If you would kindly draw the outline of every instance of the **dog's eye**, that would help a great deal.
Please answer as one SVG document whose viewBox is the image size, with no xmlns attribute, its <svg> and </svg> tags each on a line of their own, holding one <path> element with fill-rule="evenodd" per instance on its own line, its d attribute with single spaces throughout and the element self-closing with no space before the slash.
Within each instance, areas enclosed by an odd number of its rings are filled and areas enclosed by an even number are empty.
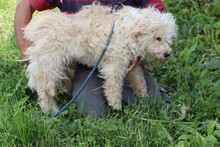
<svg viewBox="0 0 220 147">
<path fill-rule="evenodd" d="M 161 37 L 156 37 L 157 42 L 158 41 L 161 41 Z"/>
</svg>

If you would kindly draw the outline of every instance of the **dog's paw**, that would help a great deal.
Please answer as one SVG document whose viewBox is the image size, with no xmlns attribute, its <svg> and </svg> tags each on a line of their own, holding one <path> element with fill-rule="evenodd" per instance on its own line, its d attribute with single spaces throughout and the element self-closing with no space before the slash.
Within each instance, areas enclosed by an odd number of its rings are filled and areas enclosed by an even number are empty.
<svg viewBox="0 0 220 147">
<path fill-rule="evenodd" d="M 40 100 L 39 102 L 39 106 L 40 106 L 42 112 L 46 114 L 51 114 L 59 111 L 59 109 L 55 102 L 53 101 L 44 101 Z"/>
<path fill-rule="evenodd" d="M 71 80 L 67 80 L 69 81 L 65 81 L 64 85 L 63 83 L 63 87 L 62 91 L 70 95 L 72 95 L 73 89 L 73 84 Z"/>
<path fill-rule="evenodd" d="M 147 90 L 148 89 L 143 88 L 142 89 L 138 89 L 134 90 L 135 95 L 142 98 L 148 98 L 149 96 Z"/>
<path fill-rule="evenodd" d="M 109 104 L 112 108 L 119 111 L 122 110 L 122 102 L 120 101 L 115 101 L 117 102 L 109 103 Z"/>
<path fill-rule="evenodd" d="M 46 107 L 48 106 L 44 107 L 41 106 L 41 111 L 46 114 L 50 114 L 58 112 L 59 110 L 58 106 L 52 106 Z"/>
</svg>

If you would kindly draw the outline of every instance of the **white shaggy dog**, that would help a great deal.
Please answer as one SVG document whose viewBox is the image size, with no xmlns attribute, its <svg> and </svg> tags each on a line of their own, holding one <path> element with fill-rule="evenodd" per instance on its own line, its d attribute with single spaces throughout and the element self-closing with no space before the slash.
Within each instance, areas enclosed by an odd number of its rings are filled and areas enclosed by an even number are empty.
<svg viewBox="0 0 220 147">
<path fill-rule="evenodd" d="M 143 57 L 148 54 L 152 55 L 158 59 L 163 60 L 172 53 L 170 47 L 177 33 L 177 27 L 175 23 L 175 20 L 170 13 L 162 13 L 152 7 L 144 9 L 139 9 L 127 6 L 116 12 L 112 12 L 111 7 L 92 4 L 94 5 L 84 6 L 81 11 L 74 15 L 70 15 L 56 12 L 44 14 L 37 17 L 31 21 L 24 31 L 24 38 L 32 42 L 32 46 L 26 49 L 26 53 L 29 58 L 30 63 L 27 69 L 27 74 L 29 78 L 28 86 L 37 91 L 39 99 L 39 104 L 43 112 L 49 113 L 58 111 L 58 108 L 53 98 L 56 94 L 56 91 L 62 81 L 69 78 L 66 73 L 70 64 L 75 63 L 80 63 L 92 67 L 98 60 L 102 51 L 105 46 L 114 21 L 115 23 L 114 33 L 108 48 L 98 68 L 101 76 L 105 81 L 103 85 L 104 91 L 109 105 L 118 110 L 122 109 L 122 102 L 121 104 L 123 83 L 128 72 L 128 68 L 130 61 L 134 60 L 138 57 Z M 145 91 L 143 92 L 135 92 L 140 94 L 143 93 L 146 95 L 146 86 L 143 84 Z M 135 80 L 134 76 L 129 76 L 129 80 Z M 137 76 L 136 80 L 142 81 L 144 78 L 140 78 Z M 136 73 L 141 73 L 137 68 Z M 141 83 L 136 83 L 136 85 Z"/>
</svg>

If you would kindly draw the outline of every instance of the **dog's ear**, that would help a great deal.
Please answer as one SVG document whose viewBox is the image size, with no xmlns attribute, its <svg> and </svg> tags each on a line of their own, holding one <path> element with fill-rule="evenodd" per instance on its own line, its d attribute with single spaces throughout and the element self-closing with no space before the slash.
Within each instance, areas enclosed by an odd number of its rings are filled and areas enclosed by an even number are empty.
<svg viewBox="0 0 220 147">
<path fill-rule="evenodd" d="M 157 24 L 153 24 L 151 25 L 147 24 L 143 24 L 143 25 L 135 27 L 135 29 L 132 35 L 132 37 L 137 43 L 141 38 L 145 38 L 145 36 L 149 36 L 146 38 L 152 38 L 152 36 L 156 36 L 155 35 L 159 30 L 162 26 L 163 25 Z"/>
<path fill-rule="evenodd" d="M 142 32 L 135 32 L 133 35 L 134 39 L 136 39 L 142 36 L 143 36 Z"/>
<path fill-rule="evenodd" d="M 138 43 L 138 37 L 139 39 L 142 35 L 141 32 L 134 32 L 134 34 L 133 32 L 131 36 L 135 43 Z"/>
<path fill-rule="evenodd" d="M 146 32 L 145 26 L 143 25 L 138 25 L 140 26 L 136 26 L 135 25 L 134 30 L 132 34 L 132 37 L 135 41 L 136 42 L 145 35 L 147 35 Z"/>
</svg>

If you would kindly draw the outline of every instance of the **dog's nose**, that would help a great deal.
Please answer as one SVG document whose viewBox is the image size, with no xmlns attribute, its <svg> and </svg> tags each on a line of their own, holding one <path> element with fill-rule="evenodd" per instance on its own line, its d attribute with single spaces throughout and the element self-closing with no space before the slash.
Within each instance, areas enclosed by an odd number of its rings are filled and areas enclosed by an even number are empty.
<svg viewBox="0 0 220 147">
<path fill-rule="evenodd" d="M 164 57 L 167 58 L 171 55 L 168 53 L 164 53 Z"/>
</svg>

